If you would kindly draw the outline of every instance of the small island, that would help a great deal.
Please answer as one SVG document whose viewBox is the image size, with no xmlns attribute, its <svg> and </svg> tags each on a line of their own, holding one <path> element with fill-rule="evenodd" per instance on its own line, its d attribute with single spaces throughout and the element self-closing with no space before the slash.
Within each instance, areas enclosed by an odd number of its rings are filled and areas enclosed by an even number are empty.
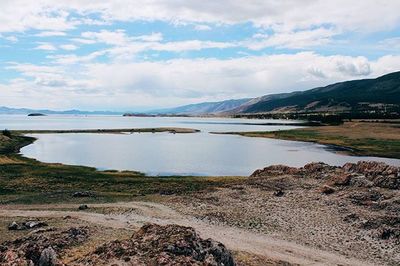
<svg viewBox="0 0 400 266">
<path fill-rule="evenodd" d="M 31 117 L 38 116 L 47 116 L 45 114 L 41 113 L 31 113 L 27 115 Z"/>
</svg>

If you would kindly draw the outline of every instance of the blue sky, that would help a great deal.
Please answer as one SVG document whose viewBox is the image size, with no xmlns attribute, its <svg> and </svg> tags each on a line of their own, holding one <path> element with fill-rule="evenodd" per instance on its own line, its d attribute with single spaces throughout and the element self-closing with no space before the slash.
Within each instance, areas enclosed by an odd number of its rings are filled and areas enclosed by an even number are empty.
<svg viewBox="0 0 400 266">
<path fill-rule="evenodd" d="M 145 110 L 206 101 L 259 96 L 267 94 L 307 89 L 349 79 L 371 78 L 391 72 L 400 70 L 400 9 L 400 2 L 396 0 L 321 1 L 317 0 L 298 1 L 290 0 L 283 1 L 255 0 L 248 1 L 140 0 L 136 1 L 50 0 L 17 0 L 0 2 L 0 106 L 61 109 L 77 108 L 87 110 Z"/>
</svg>

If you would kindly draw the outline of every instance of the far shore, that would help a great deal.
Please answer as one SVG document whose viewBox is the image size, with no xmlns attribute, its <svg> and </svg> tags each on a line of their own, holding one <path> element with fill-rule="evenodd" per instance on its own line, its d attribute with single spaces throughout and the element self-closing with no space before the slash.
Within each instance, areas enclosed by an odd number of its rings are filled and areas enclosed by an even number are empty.
<svg viewBox="0 0 400 266">
<path fill-rule="evenodd" d="M 159 128 L 134 128 L 112 129 L 82 129 L 60 130 L 14 130 L 11 132 L 18 134 L 46 134 L 75 133 L 131 133 L 158 133 L 162 132 L 177 133 L 195 133 L 200 132 L 200 130 L 188 128 L 166 127 L 161 127 Z"/>
<path fill-rule="evenodd" d="M 353 122 L 346 122 L 341 125 L 329 126 L 311 127 L 288 130 L 268 131 L 244 132 L 210 132 L 214 134 L 227 134 L 244 136 L 249 137 L 257 137 L 278 139 L 296 141 L 311 142 L 326 145 L 336 151 L 350 155 L 363 156 L 374 156 L 400 159 L 400 128 L 398 124 L 394 123 L 371 121 L 355 121 Z"/>
</svg>

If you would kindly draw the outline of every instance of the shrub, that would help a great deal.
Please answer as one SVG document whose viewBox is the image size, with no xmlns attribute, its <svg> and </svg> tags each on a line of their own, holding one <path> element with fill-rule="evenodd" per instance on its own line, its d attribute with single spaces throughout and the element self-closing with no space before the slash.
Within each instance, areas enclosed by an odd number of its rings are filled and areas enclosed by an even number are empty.
<svg viewBox="0 0 400 266">
<path fill-rule="evenodd" d="M 10 131 L 6 129 L 5 128 L 2 132 L 3 135 L 10 138 L 12 137 L 12 135 L 11 131 Z"/>
</svg>

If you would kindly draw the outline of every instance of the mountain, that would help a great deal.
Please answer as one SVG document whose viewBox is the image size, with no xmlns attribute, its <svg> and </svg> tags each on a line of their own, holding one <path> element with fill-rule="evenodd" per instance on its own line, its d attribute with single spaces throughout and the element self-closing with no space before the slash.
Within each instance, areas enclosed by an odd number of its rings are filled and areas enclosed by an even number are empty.
<svg viewBox="0 0 400 266">
<path fill-rule="evenodd" d="M 246 98 L 248 99 L 242 99 L 228 100 L 217 102 L 207 102 L 182 106 L 168 109 L 156 110 L 149 113 L 165 114 L 186 115 L 184 114 L 191 115 L 216 114 L 220 114 L 223 113 L 228 112 L 241 106 L 246 103 L 252 99 Z"/>
<path fill-rule="evenodd" d="M 377 117 L 381 117 L 383 113 L 386 117 L 400 117 L 400 71 L 385 75 L 375 79 L 371 79 L 355 80 L 337 83 L 304 91 L 267 95 L 256 98 L 250 98 L 220 101 L 218 102 L 207 102 L 176 107 L 174 108 L 157 110 L 140 113 L 140 115 L 150 114 L 171 115 L 228 115 L 243 114 L 266 113 L 270 114 L 289 113 L 328 113 L 373 114 Z M 59 111 L 43 110 L 36 110 L 23 108 L 19 109 L 3 107 L 0 107 L 0 114 L 28 114 L 32 113 L 51 114 L 104 115 L 120 115 L 124 114 L 120 112 L 96 111 L 91 112 L 76 110 Z"/>
<path fill-rule="evenodd" d="M 41 114 L 55 114 L 76 115 L 120 115 L 123 113 L 122 112 L 100 111 L 84 111 L 76 110 L 56 111 L 50 110 L 44 109 L 46 110 L 41 110 L 22 108 L 17 108 L 1 107 L 0 105 L 0 114 L 15 114 L 26 115 L 34 113 Z"/>
<path fill-rule="evenodd" d="M 371 112 L 379 110 L 399 110 L 400 106 L 400 72 L 394 72 L 375 79 L 367 79 L 342 82 L 309 90 L 289 93 L 268 95 L 254 99 L 231 111 L 233 113 L 238 113 L 295 112 Z"/>
</svg>

